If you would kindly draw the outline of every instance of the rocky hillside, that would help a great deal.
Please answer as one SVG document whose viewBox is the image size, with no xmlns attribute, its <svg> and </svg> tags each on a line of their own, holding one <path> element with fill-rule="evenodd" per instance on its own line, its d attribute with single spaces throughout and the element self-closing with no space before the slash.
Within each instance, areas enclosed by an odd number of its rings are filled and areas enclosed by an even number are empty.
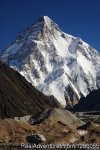
<svg viewBox="0 0 100 150">
<path fill-rule="evenodd" d="M 59 105 L 59 103 L 58 102 L 54 102 L 50 100 L 40 92 L 34 88 L 31 84 L 27 82 L 27 80 L 16 71 L 15 71 L 0 61 L 0 118 L 5 117 L 9 117 L 22 116 L 32 114 L 34 114 L 46 108 L 53 107 L 58 107 Z"/>
</svg>

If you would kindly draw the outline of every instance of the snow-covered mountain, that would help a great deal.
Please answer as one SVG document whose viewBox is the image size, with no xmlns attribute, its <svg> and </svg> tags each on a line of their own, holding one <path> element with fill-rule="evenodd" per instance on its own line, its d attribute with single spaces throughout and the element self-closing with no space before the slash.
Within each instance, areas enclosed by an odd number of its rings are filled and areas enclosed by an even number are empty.
<svg viewBox="0 0 100 150">
<path fill-rule="evenodd" d="M 50 96 L 51 95 L 55 97 L 62 105 L 66 105 L 66 103 L 71 106 L 78 102 L 79 98 L 84 95 L 85 96 L 91 91 L 100 87 L 100 54 L 93 48 L 79 38 L 78 37 L 74 37 L 63 32 L 59 28 L 57 24 L 52 21 L 49 17 L 43 16 L 37 20 L 29 27 L 19 34 L 13 43 L 10 44 L 1 54 L 1 59 L 11 67 L 15 69 L 23 75 L 30 82 L 39 90 L 45 94 Z"/>
</svg>

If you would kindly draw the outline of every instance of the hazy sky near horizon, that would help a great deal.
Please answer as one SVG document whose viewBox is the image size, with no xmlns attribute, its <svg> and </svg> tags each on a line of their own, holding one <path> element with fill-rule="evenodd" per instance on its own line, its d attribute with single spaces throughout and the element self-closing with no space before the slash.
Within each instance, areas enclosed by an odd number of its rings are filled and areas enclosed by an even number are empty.
<svg viewBox="0 0 100 150">
<path fill-rule="evenodd" d="M 99 51 L 100 51 L 100 0 L 0 0 L 0 50 L 2 50 L 10 44 L 21 31 L 28 26 L 32 24 L 34 20 L 35 20 L 41 16 L 48 16 L 55 22 L 56 22 L 63 31 L 74 36 L 82 38 L 83 40 Z"/>
</svg>

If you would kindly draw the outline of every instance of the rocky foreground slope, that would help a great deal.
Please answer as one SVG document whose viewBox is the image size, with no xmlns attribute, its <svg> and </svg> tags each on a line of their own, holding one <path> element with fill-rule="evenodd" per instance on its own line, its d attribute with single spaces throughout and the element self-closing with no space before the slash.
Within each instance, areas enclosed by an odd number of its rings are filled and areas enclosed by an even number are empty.
<svg viewBox="0 0 100 150">
<path fill-rule="evenodd" d="M 96 50 L 86 43 L 81 39 L 77 37 L 74 37 L 65 33 L 59 29 L 58 25 L 52 21 L 49 17 L 43 16 L 37 20 L 29 27 L 19 34 L 15 40 L 2 52 L 0 56 L 3 61 L 13 68 L 19 72 L 40 91 L 47 95 L 52 95 L 63 105 L 68 105 L 72 107 L 74 105 L 78 102 L 80 97 L 85 96 L 92 90 L 100 88 L 100 84 L 99 80 L 100 76 L 100 54 Z"/>
<path fill-rule="evenodd" d="M 92 123 L 89 123 L 85 124 L 84 122 L 77 118 L 67 110 L 57 109 L 46 109 L 46 110 L 36 114 L 36 115 L 27 116 L 21 117 L 17 117 L 14 119 L 8 119 L 0 120 L 0 148 L 3 150 L 14 149 L 18 150 L 19 149 L 24 148 L 28 149 L 30 145 L 31 150 L 32 149 L 32 144 L 42 144 L 40 145 L 47 144 L 52 144 L 55 146 L 59 146 L 60 143 L 63 147 L 63 144 L 75 144 L 75 145 L 84 143 L 89 144 L 94 143 L 98 145 L 96 146 L 100 145 L 100 126 L 96 124 Z M 48 150 L 51 147 L 47 147 Z M 57 148 L 58 147 L 53 148 L 56 150 Z M 60 146 L 59 149 L 63 149 Z M 78 150 L 78 147 L 76 147 L 76 150 Z M 37 149 L 35 148 L 33 148 L 33 149 Z M 86 148 L 83 149 L 86 150 Z"/>
<path fill-rule="evenodd" d="M 15 119 L 8 119 L 0 120 L 0 133 L 1 131 L 0 137 L 1 143 L 4 144 L 4 143 L 13 144 L 18 146 L 22 143 L 35 143 L 34 139 L 33 141 L 31 141 L 27 140 L 27 136 L 33 137 L 32 136 L 32 134 L 39 134 L 43 135 L 45 140 L 44 143 L 63 143 L 65 138 L 66 140 L 70 141 L 69 142 L 73 141 L 73 142 L 77 139 L 79 134 L 77 132 L 76 135 L 74 130 L 78 127 L 84 125 L 84 122 L 77 118 L 72 114 L 69 111 L 60 109 L 48 109 L 43 111 L 42 111 L 34 115 L 27 116 L 21 117 L 15 117 Z M 70 139 L 69 136 L 69 135 L 71 135 Z M 77 138 L 75 139 L 75 135 Z M 38 139 L 37 142 L 39 142 Z M 66 135 L 66 138 L 65 137 Z"/>
<path fill-rule="evenodd" d="M 49 98 L 45 96 L 40 92 L 34 88 L 31 84 L 27 82 L 27 80 L 16 71 L 15 71 L 0 61 L 0 118 L 4 118 L 11 117 L 11 118 L 17 116 L 22 116 L 32 114 L 34 114 L 38 112 L 47 108 L 54 107 L 58 107 L 60 106 L 58 102 L 49 100 Z"/>
</svg>

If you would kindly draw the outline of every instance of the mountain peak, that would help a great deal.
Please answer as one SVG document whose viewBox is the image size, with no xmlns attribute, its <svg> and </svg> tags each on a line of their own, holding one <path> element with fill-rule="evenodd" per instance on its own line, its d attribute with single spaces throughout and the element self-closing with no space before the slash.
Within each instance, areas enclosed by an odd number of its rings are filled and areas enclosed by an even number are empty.
<svg viewBox="0 0 100 150">
<path fill-rule="evenodd" d="M 41 21 L 46 23 L 50 22 L 54 22 L 47 16 L 42 16 L 38 18 L 37 21 Z"/>
<path fill-rule="evenodd" d="M 52 29 L 56 28 L 58 31 L 59 29 L 58 25 L 54 22 L 47 16 L 42 16 L 36 20 L 33 24 L 33 26 L 36 25 L 34 26 L 39 25 L 43 26 L 41 27 L 46 27 L 51 30 Z"/>
<path fill-rule="evenodd" d="M 43 18 L 45 22 L 52 21 L 48 16 L 43 16 L 40 18 Z"/>
<path fill-rule="evenodd" d="M 99 70 L 100 58 L 97 52 L 90 46 L 79 38 L 74 37 L 65 33 L 59 29 L 57 24 L 51 20 L 48 16 L 43 16 L 38 19 L 29 27 L 19 34 L 15 41 L 6 49 L 2 53 L 0 56 L 2 60 L 6 63 L 11 67 L 15 69 L 23 75 L 30 82 L 38 89 L 45 94 L 50 96 L 54 96 L 62 105 L 66 105 L 66 103 L 70 105 L 70 103 L 73 105 L 77 103 L 77 102 L 81 96 L 86 96 L 91 90 L 98 89 L 99 85 L 99 79 L 100 75 Z"/>
</svg>

